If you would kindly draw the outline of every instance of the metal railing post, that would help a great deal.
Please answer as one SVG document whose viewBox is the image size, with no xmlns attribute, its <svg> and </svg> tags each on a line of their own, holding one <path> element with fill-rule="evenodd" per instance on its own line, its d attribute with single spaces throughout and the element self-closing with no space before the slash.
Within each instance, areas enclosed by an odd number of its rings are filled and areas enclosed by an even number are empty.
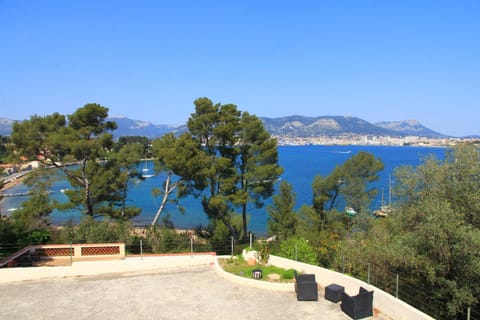
<svg viewBox="0 0 480 320">
<path fill-rule="evenodd" d="M 399 274 L 396 274 L 396 297 L 398 300 L 399 292 Z"/>
<path fill-rule="evenodd" d="M 298 255 L 298 247 L 296 242 L 295 247 L 295 261 L 297 261 Z"/>
<path fill-rule="evenodd" d="M 252 232 L 250 232 L 249 237 L 250 245 L 250 249 L 252 249 L 252 240 L 253 236 L 252 238 Z"/>
<path fill-rule="evenodd" d="M 191 254 L 193 254 L 193 236 L 190 236 L 190 244 Z"/>
<path fill-rule="evenodd" d="M 471 309 L 469 306 L 467 309 L 467 320 L 470 320 L 471 318 Z"/>
<path fill-rule="evenodd" d="M 70 242 L 70 264 L 72 267 L 73 263 L 73 251 L 72 242 Z"/>
<path fill-rule="evenodd" d="M 370 270 L 371 266 L 371 265 L 369 262 L 368 267 L 367 282 L 370 286 L 370 275 L 371 269 Z"/>
<path fill-rule="evenodd" d="M 231 256 L 235 255 L 234 254 L 234 239 L 235 238 L 231 237 Z"/>
<path fill-rule="evenodd" d="M 143 259 L 143 243 L 141 239 L 140 241 L 140 255 L 142 261 Z"/>
</svg>

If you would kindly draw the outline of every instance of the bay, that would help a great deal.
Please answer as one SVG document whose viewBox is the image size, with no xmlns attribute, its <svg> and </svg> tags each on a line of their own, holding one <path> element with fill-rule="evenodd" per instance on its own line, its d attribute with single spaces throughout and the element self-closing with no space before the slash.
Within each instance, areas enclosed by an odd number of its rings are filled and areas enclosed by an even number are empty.
<svg viewBox="0 0 480 320">
<path fill-rule="evenodd" d="M 438 159 L 445 159 L 445 148 L 428 147 L 388 146 L 312 146 L 279 146 L 279 164 L 285 169 L 278 184 L 282 181 L 288 181 L 292 186 L 296 194 L 296 210 L 304 204 L 311 205 L 312 201 L 312 192 L 311 185 L 316 175 L 326 176 L 338 165 L 344 163 L 347 159 L 361 151 L 370 152 L 384 163 L 385 168 L 380 174 L 380 179 L 372 185 L 379 190 L 377 198 L 372 202 L 372 209 L 380 207 L 383 189 L 386 202 L 390 178 L 395 183 L 393 175 L 395 168 L 404 165 L 418 166 L 426 157 L 434 156 Z M 148 225 L 152 220 L 158 207 L 160 199 L 152 196 L 152 189 L 161 187 L 165 177 L 159 174 L 131 186 L 128 203 L 142 208 L 141 215 L 133 219 L 134 225 Z M 180 205 L 186 209 L 183 215 L 175 205 L 168 205 L 163 215 L 168 214 L 177 228 L 188 229 L 208 222 L 201 206 L 200 199 L 189 197 L 181 200 Z M 249 229 L 256 234 L 265 234 L 267 229 L 267 220 L 268 216 L 266 208 L 271 202 L 270 198 L 260 210 L 249 205 L 248 210 L 250 218 L 249 223 Z M 69 218 L 78 223 L 81 215 L 78 211 L 73 210 L 66 212 L 55 211 L 51 216 L 54 224 L 64 224 Z M 26 197 L 9 197 L 2 200 L 0 208 L 2 214 L 8 214 L 12 210 L 19 207 Z M 54 198 L 60 201 L 67 201 L 66 197 L 61 191 L 69 187 L 65 180 L 59 180 L 52 188 Z M 24 185 L 20 184 L 9 189 L 6 193 L 14 193 L 28 191 Z M 153 172 L 153 162 L 148 162 L 147 167 Z M 143 164 L 138 169 L 145 168 Z"/>
</svg>

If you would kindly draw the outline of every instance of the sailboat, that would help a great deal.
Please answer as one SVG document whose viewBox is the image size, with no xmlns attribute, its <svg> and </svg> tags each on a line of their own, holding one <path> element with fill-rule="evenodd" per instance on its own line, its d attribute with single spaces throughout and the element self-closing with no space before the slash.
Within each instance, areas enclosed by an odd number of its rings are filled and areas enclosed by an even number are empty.
<svg viewBox="0 0 480 320">
<path fill-rule="evenodd" d="M 390 205 L 391 203 L 391 179 L 389 175 L 389 205 L 385 205 L 384 202 L 384 191 L 382 187 L 382 193 L 381 204 L 380 209 L 374 210 L 373 213 L 376 217 L 387 217 L 389 213 L 390 214 L 392 210 Z"/>
<path fill-rule="evenodd" d="M 146 179 L 146 178 L 150 178 L 154 176 L 154 174 L 149 173 L 150 170 L 147 165 L 147 160 L 145 160 L 144 163 L 145 165 L 143 169 L 142 170 L 142 177 Z"/>
</svg>

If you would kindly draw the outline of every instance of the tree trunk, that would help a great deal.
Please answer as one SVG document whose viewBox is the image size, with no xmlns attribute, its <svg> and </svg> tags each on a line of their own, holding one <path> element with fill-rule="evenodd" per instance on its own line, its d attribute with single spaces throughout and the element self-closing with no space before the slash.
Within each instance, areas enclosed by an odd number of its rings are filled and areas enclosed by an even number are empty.
<svg viewBox="0 0 480 320">
<path fill-rule="evenodd" d="M 177 183 L 173 183 L 171 187 L 170 186 L 171 178 L 172 174 L 173 173 L 169 172 L 166 179 L 162 201 L 157 211 L 151 224 L 151 226 L 155 226 L 167 202 L 169 195 L 176 189 L 177 185 Z"/>
<path fill-rule="evenodd" d="M 243 238 L 246 238 L 248 234 L 247 231 L 247 205 L 246 203 L 242 205 L 242 213 L 243 231 Z"/>
</svg>

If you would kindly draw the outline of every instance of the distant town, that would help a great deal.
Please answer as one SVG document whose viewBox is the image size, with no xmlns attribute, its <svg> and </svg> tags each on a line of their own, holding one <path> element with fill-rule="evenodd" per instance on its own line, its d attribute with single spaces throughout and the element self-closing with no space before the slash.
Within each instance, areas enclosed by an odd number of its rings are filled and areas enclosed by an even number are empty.
<svg viewBox="0 0 480 320">
<path fill-rule="evenodd" d="M 326 135 L 322 136 L 310 137 L 286 136 L 276 136 L 279 145 L 288 146 L 322 145 L 367 145 L 372 146 L 376 145 L 381 146 L 401 146 L 444 147 L 453 146 L 460 143 L 480 144 L 480 138 L 431 138 L 416 136 L 395 137 L 389 136 L 376 136 L 364 135 L 344 134 L 346 135 L 334 136 Z"/>
</svg>

